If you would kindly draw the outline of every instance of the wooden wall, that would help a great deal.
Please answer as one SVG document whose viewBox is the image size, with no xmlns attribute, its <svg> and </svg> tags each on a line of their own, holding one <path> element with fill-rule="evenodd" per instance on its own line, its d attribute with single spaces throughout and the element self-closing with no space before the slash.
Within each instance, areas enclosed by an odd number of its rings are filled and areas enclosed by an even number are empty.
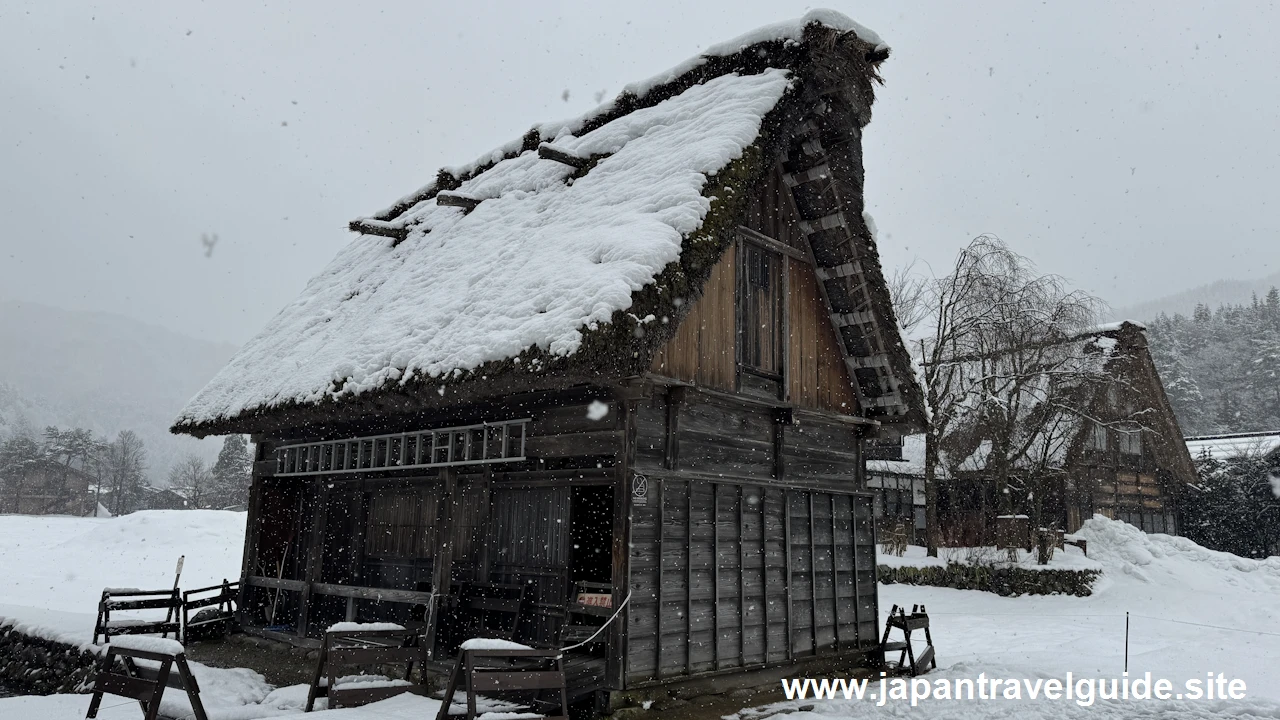
<svg viewBox="0 0 1280 720">
<path fill-rule="evenodd" d="M 749 483 L 688 480 L 668 476 L 653 483 L 644 502 L 633 501 L 630 564 L 632 595 L 629 606 L 626 677 L 628 685 L 734 668 L 785 663 L 797 658 L 869 650 L 879 642 L 870 496 L 789 489 Z"/>
<path fill-rule="evenodd" d="M 651 363 L 651 371 L 660 375 L 692 382 L 704 387 L 728 391 L 736 390 L 736 314 L 735 299 L 736 277 L 736 249 L 731 246 L 714 268 L 701 296 L 681 323 L 676 335 L 659 349 Z"/>
<path fill-rule="evenodd" d="M 788 320 L 786 344 L 787 370 L 787 400 L 798 406 L 850 414 L 858 412 L 853 386 L 812 265 L 805 260 L 788 256 L 786 309 Z M 723 391 L 737 392 L 736 303 L 738 252 L 731 246 L 714 268 L 702 294 L 674 335 L 655 355 L 650 370 L 656 374 Z M 744 220 L 744 227 L 774 239 L 807 255 L 806 243 L 797 226 L 798 218 L 790 196 L 775 169 L 754 197 Z"/>
<path fill-rule="evenodd" d="M 857 403 L 852 384 L 832 325 L 829 319 L 825 302 L 821 296 L 816 275 L 812 266 L 792 259 L 789 263 L 789 286 L 788 309 L 790 323 L 787 353 L 788 359 L 788 389 L 790 401 L 798 406 L 851 414 L 856 413 Z"/>
</svg>

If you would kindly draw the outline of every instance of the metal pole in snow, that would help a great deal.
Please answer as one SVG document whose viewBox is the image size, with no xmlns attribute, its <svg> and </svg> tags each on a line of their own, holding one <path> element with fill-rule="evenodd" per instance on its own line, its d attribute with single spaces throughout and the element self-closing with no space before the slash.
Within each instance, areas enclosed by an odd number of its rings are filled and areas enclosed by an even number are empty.
<svg viewBox="0 0 1280 720">
<path fill-rule="evenodd" d="M 1129 633 L 1130 627 L 1129 612 L 1126 610 L 1126 622 L 1125 643 L 1124 666 L 1124 671 L 1127 675 L 1128 669 L 1129 641 Z"/>
</svg>

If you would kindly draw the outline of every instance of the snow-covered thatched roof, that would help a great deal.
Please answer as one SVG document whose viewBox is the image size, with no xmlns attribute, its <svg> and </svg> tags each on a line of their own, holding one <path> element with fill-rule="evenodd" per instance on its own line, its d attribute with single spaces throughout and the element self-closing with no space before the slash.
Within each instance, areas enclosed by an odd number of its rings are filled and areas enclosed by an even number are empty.
<svg viewBox="0 0 1280 720">
<path fill-rule="evenodd" d="M 800 90 L 837 79 L 866 111 L 845 118 L 854 133 L 869 120 L 872 80 L 889 50 L 875 34 L 836 12 L 820 11 L 749 33 L 640 83 L 580 118 L 537 125 L 521 138 L 467 165 L 442 169 L 435 181 L 373 216 L 351 221 L 360 234 L 184 408 L 173 430 L 195 434 L 257 430 L 269 414 L 276 425 L 300 422 L 299 410 L 348 401 L 398 396 L 398 408 L 488 384 L 490 392 L 633 375 L 678 323 L 651 323 L 649 316 L 679 320 L 728 241 L 749 191 L 778 153 L 777 143 L 802 119 L 798 107 L 815 102 Z M 895 327 L 885 293 L 876 318 L 887 327 Z M 904 371 L 895 382 L 904 398 L 914 386 L 914 377 Z M 909 367 L 896 332 L 891 348 L 899 367 Z M 873 244 L 863 263 L 883 282 Z"/>
<path fill-rule="evenodd" d="M 1019 398 L 1021 425 L 1013 441 L 1028 450 L 1020 462 L 1044 468 L 1063 468 L 1071 462 L 1071 453 L 1079 451 L 1083 432 L 1090 428 L 1091 410 L 1112 391 L 1122 388 L 1148 407 L 1137 407 L 1128 418 L 1149 431 L 1153 442 L 1178 455 L 1166 454 L 1174 471 L 1186 479 L 1189 465 L 1183 456 L 1176 420 L 1151 362 L 1142 324 L 1125 321 L 1090 328 L 1057 345 L 1065 351 L 1041 376 L 1025 383 L 1024 396 Z M 963 450 L 961 456 L 949 457 L 943 448 L 937 472 L 940 478 L 953 473 L 981 473 L 987 466 L 991 443 L 981 435 L 983 416 L 975 412 L 972 418 L 958 420 L 959 431 L 976 430 L 970 444 L 958 443 Z M 924 435 L 904 437 L 900 460 L 868 460 L 867 473 L 878 475 L 923 476 L 925 468 Z M 1069 398 L 1059 409 L 1046 411 L 1045 404 L 1058 405 Z M 973 394 L 974 403 L 991 399 Z M 1115 425 L 1127 427 L 1130 423 L 1121 422 Z"/>
</svg>

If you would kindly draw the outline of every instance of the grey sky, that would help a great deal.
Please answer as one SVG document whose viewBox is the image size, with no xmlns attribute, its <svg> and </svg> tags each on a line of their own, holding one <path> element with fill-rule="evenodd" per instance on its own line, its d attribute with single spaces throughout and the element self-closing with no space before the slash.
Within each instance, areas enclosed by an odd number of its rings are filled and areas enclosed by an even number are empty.
<svg viewBox="0 0 1280 720">
<path fill-rule="evenodd" d="M 440 165 L 461 164 L 517 136 L 535 122 L 580 113 L 629 82 L 657 73 L 709 45 L 768 22 L 801 15 L 809 6 L 800 2 L 668 3 L 303 3 L 58 3 L 7 1 L 0 12 L 0 296 L 121 313 L 211 339 L 244 342 L 348 241 L 347 219 L 377 210 L 428 181 Z M 1041 265 L 1120 306 L 1223 277 L 1254 277 L 1280 268 L 1280 229 L 1274 202 L 1280 127 L 1280 52 L 1273 40 L 1280 8 L 1265 4 L 962 3 L 834 3 L 830 5 L 878 31 L 895 49 L 865 142 L 869 209 L 880 227 L 882 253 L 892 266 L 918 257 L 941 272 L 960 245 L 977 232 L 997 233 Z M 208 259 L 200 242 L 202 232 L 221 238 Z"/>
</svg>

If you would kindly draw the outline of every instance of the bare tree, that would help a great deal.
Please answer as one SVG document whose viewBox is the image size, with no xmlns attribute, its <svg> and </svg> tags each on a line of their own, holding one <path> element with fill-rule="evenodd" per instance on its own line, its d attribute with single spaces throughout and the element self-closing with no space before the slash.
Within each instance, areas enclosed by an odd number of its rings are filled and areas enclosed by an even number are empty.
<svg viewBox="0 0 1280 720">
<path fill-rule="evenodd" d="M 131 430 L 122 430 L 110 445 L 107 454 L 109 483 L 112 490 L 112 505 L 111 512 L 116 515 L 132 512 L 140 507 L 146 467 L 146 452 L 142 439 Z"/>
<path fill-rule="evenodd" d="M 930 279 L 915 272 L 915 261 L 904 266 L 897 268 L 887 281 L 892 303 L 899 326 L 903 333 L 908 335 L 923 321 L 930 315 Z"/>
<path fill-rule="evenodd" d="M 1038 274 L 1033 264 L 993 236 L 976 237 L 959 255 L 951 273 L 930 283 L 925 290 L 927 331 L 917 345 L 931 421 L 925 437 L 926 536 L 929 553 L 936 556 L 938 540 L 937 483 L 939 472 L 952 477 L 964 471 L 979 471 L 994 487 L 997 499 L 1010 497 L 1010 483 L 1016 481 L 1033 501 L 1041 496 L 1035 490 L 1061 470 L 1066 452 L 1086 414 L 1089 394 L 1102 370 L 1097 354 L 1075 340 L 1094 323 L 1101 302 L 1085 293 L 1069 290 L 1060 276 Z"/>
<path fill-rule="evenodd" d="M 208 507 L 213 487 L 213 475 L 202 458 L 193 454 L 187 454 L 171 468 L 168 475 L 169 484 L 173 489 L 185 491 L 189 508 L 196 509 Z"/>
</svg>

